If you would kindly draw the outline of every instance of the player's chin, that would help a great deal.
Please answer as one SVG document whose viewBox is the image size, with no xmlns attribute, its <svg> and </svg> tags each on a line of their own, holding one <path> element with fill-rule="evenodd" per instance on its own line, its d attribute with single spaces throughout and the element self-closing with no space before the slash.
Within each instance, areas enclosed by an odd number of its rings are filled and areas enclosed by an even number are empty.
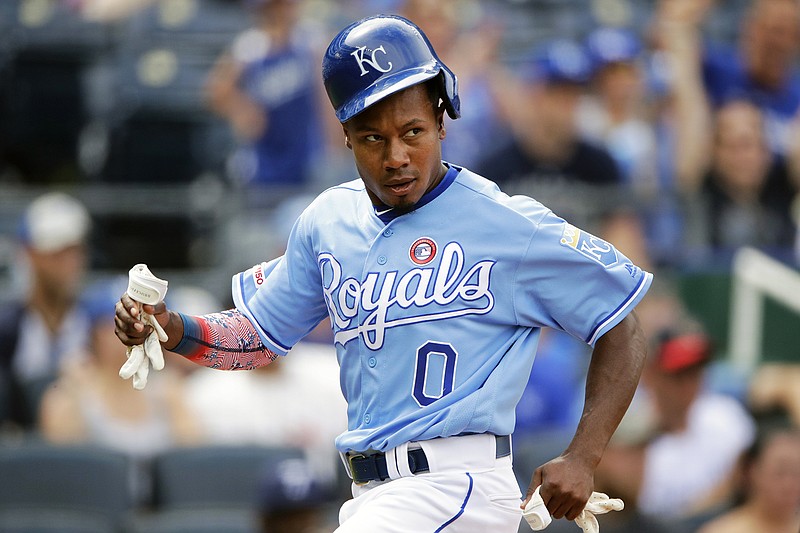
<svg viewBox="0 0 800 533">
<path fill-rule="evenodd" d="M 396 209 L 408 209 L 414 206 L 421 198 L 422 194 L 415 191 L 410 191 L 399 194 L 388 191 L 381 199 L 385 205 L 389 206 Z"/>
<path fill-rule="evenodd" d="M 394 208 L 398 212 L 405 212 L 409 211 L 413 209 L 417 202 L 407 198 L 404 198 L 399 201 L 394 202 L 391 204 L 387 204 Z"/>
</svg>

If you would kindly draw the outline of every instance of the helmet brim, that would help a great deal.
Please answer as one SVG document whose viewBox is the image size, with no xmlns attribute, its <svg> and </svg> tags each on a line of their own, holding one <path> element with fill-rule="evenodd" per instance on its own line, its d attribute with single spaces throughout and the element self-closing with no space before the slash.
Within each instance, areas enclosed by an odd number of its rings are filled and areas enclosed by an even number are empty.
<svg viewBox="0 0 800 533">
<path fill-rule="evenodd" d="M 438 76 L 442 71 L 441 65 L 433 61 L 427 65 L 404 71 L 392 76 L 382 77 L 372 84 L 356 94 L 347 102 L 336 110 L 336 116 L 341 123 L 345 123 L 369 107 L 391 95 L 418 84 L 423 83 Z M 452 117 L 452 111 L 448 108 L 448 112 Z"/>
</svg>

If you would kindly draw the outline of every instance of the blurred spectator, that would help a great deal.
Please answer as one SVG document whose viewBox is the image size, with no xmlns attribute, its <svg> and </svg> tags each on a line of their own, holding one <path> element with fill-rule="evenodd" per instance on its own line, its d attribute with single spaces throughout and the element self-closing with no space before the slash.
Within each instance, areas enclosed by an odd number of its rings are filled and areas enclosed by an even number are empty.
<svg viewBox="0 0 800 533">
<path fill-rule="evenodd" d="M 578 111 L 579 126 L 584 135 L 607 149 L 619 167 L 624 181 L 634 195 L 636 209 L 642 221 L 648 254 L 659 264 L 671 264 L 676 261 L 675 250 L 681 243 L 682 218 L 677 188 L 669 168 L 659 163 L 665 148 L 659 123 L 663 109 L 663 91 L 654 90 L 649 69 L 655 60 L 644 49 L 642 39 L 631 29 L 612 27 L 601 27 L 588 34 L 586 44 L 593 71 L 591 89 Z"/>
<path fill-rule="evenodd" d="M 518 102 L 518 113 L 513 121 L 514 139 L 482 161 L 478 170 L 500 183 L 521 188 L 544 182 L 562 181 L 568 184 L 619 184 L 622 180 L 619 170 L 608 152 L 584 139 L 578 130 L 576 116 L 580 100 L 590 76 L 590 64 L 587 56 L 578 44 L 567 40 L 554 40 L 538 49 L 529 64 L 524 66 L 522 93 Z"/>
<path fill-rule="evenodd" d="M 624 178 L 638 195 L 647 198 L 656 194 L 658 185 L 655 166 L 656 136 L 648 114 L 647 102 L 645 96 L 645 74 L 642 64 L 642 42 L 632 30 L 609 27 L 602 27 L 591 32 L 587 38 L 587 48 L 592 65 L 592 90 L 589 97 L 582 104 L 578 113 L 579 124 L 583 133 L 589 138 L 606 147 L 616 162 Z"/>
<path fill-rule="evenodd" d="M 577 122 L 579 104 L 591 72 L 589 60 L 582 46 L 568 40 L 556 39 L 537 49 L 522 74 L 523 86 L 516 100 L 516 113 L 511 121 L 514 138 L 504 146 L 484 158 L 475 170 L 500 184 L 511 194 L 526 194 L 538 199 L 552 208 L 559 215 L 611 242 L 635 262 L 647 268 L 649 261 L 640 222 L 627 197 L 620 194 L 625 190 L 622 176 L 614 160 L 606 149 L 589 141 L 580 134 Z"/>
<path fill-rule="evenodd" d="M 0 398 L 9 421 L 18 428 L 32 431 L 37 425 L 40 399 L 45 388 L 57 375 L 60 368 L 69 358 L 77 356 L 87 345 L 89 324 L 88 317 L 77 303 L 88 262 L 87 240 L 91 222 L 89 214 L 83 205 L 73 198 L 62 193 L 48 193 L 35 199 L 28 207 L 20 224 L 19 238 L 25 261 L 26 293 L 19 298 L 5 303 L 0 308 L 0 381 L 7 382 L 6 398 Z"/>
<path fill-rule="evenodd" d="M 246 372 L 220 372 L 205 368 L 194 371 L 188 378 L 186 386 L 186 398 L 194 417 L 198 421 L 202 441 L 215 444 L 253 444 L 298 446 L 303 448 L 311 465 L 322 478 L 332 482 L 341 466 L 339 456 L 332 445 L 335 438 L 347 428 L 347 408 L 338 383 L 338 366 L 332 345 L 303 342 L 294 347 L 288 356 L 266 366 Z M 262 406 L 280 406 L 272 410 Z"/>
<path fill-rule="evenodd" d="M 44 393 L 41 404 L 40 429 L 43 437 L 49 441 L 60 444 L 89 443 L 96 444 L 126 453 L 138 466 L 146 467 L 149 459 L 172 446 L 189 444 L 197 440 L 196 426 L 185 404 L 180 376 L 168 368 L 151 377 L 146 390 L 137 391 L 117 374 L 127 352 L 114 333 L 114 306 L 127 287 L 127 278 L 116 278 L 110 281 L 103 281 L 90 286 L 81 302 L 91 318 L 90 340 L 86 357 L 72 362 L 64 367 L 59 377 Z M 144 485 L 134 488 L 144 491 Z"/>
<path fill-rule="evenodd" d="M 775 252 L 790 251 L 794 243 L 797 231 L 791 212 L 796 191 L 790 181 L 785 160 L 769 151 L 764 140 L 763 118 L 759 109 L 747 101 L 730 101 L 716 111 L 707 164 L 704 168 L 698 168 L 699 186 L 696 199 L 699 203 L 689 213 L 687 221 L 688 240 L 704 248 L 720 251 L 733 251 L 742 246 L 752 246 Z M 680 133 L 686 129 L 678 126 Z"/>
<path fill-rule="evenodd" d="M 697 533 L 792 533 L 800 531 L 800 429 L 785 427 L 780 429 L 771 428 L 763 432 L 744 457 L 742 486 L 744 490 L 743 503 L 728 511 L 702 527 Z"/>
<path fill-rule="evenodd" d="M 307 184 L 312 178 L 313 168 L 324 141 L 318 103 L 321 91 L 318 78 L 319 54 L 313 45 L 313 35 L 302 31 L 298 10 L 299 0 L 246 0 L 245 4 L 254 18 L 254 26 L 237 37 L 230 50 L 219 59 L 208 78 L 207 93 L 209 104 L 213 110 L 227 120 L 242 145 L 232 159 L 234 180 L 247 185 L 273 185 L 296 186 Z"/>
<path fill-rule="evenodd" d="M 689 2 L 682 0 L 662 0 L 657 4 L 649 30 L 648 38 L 654 48 L 653 55 L 661 67 L 652 71 L 651 76 L 666 94 L 664 110 L 662 110 L 662 143 L 668 146 L 660 152 L 667 156 L 663 166 L 665 172 L 671 174 L 676 187 L 682 192 L 693 193 L 698 189 L 700 181 L 698 174 L 707 161 L 711 136 L 711 108 L 701 75 L 700 66 L 703 50 L 700 33 L 698 27 L 705 12 L 711 8 L 714 0 L 700 0 Z"/>
<path fill-rule="evenodd" d="M 731 251 L 746 245 L 777 250 L 790 250 L 795 240 L 796 228 L 791 216 L 791 204 L 796 193 L 784 158 L 770 150 L 765 122 L 765 108 L 760 108 L 744 94 L 730 98 L 714 110 L 705 95 L 698 67 L 701 45 L 694 29 L 698 15 L 698 8 L 676 2 L 661 10 L 659 28 L 661 42 L 673 61 L 672 92 L 675 111 L 674 133 L 677 141 L 675 153 L 677 179 L 688 199 L 687 242 L 704 253 L 711 251 Z"/>
<path fill-rule="evenodd" d="M 275 467 L 264 471 L 259 490 L 259 504 L 262 533 L 322 533 L 329 532 L 338 525 L 338 521 L 332 521 L 330 515 L 332 495 L 327 484 L 317 477 L 313 469 L 303 459 L 288 459 L 280 463 Z"/>
<path fill-rule="evenodd" d="M 738 401 L 728 396 L 705 390 L 703 384 L 705 369 L 712 356 L 710 341 L 702 331 L 680 324 L 651 338 L 653 346 L 631 413 L 638 417 L 638 432 L 625 426 L 609 447 L 600 465 L 596 479 L 599 490 L 620 496 L 643 516 L 689 531 L 728 505 L 734 493 L 734 472 L 741 455 L 752 442 L 755 430 L 752 418 Z"/>
<path fill-rule="evenodd" d="M 716 112 L 710 166 L 703 181 L 703 193 L 705 201 L 705 225 L 708 229 L 707 242 L 715 247 L 734 248 L 746 245 L 761 247 L 790 249 L 794 242 L 796 228 L 791 216 L 791 206 L 796 192 L 791 184 L 784 159 L 769 152 L 764 136 L 762 116 L 758 108 L 745 101 L 731 101 L 723 106 Z"/>
<path fill-rule="evenodd" d="M 747 400 L 753 412 L 768 412 L 774 410 L 779 410 L 786 413 L 792 424 L 800 429 L 800 364 L 788 362 L 786 363 L 765 363 L 758 367 L 750 381 Z"/>
<path fill-rule="evenodd" d="M 800 108 L 800 72 L 796 66 L 800 49 L 800 6 L 795 0 L 753 0 L 744 15 L 737 44 L 729 47 L 718 44 L 701 45 L 700 54 L 694 56 L 679 56 L 680 61 L 691 61 L 691 69 L 702 69 L 703 85 L 713 107 L 718 107 L 732 99 L 746 99 L 764 112 L 767 144 L 773 152 L 785 155 L 791 142 L 791 123 Z M 676 39 L 700 41 L 701 24 L 713 6 L 713 0 L 662 0 L 661 15 L 668 24 L 678 22 L 684 25 L 683 31 L 674 35 Z"/>
<path fill-rule="evenodd" d="M 491 16 L 477 0 L 404 0 L 401 4 L 400 14 L 415 22 L 424 31 L 442 60 L 457 74 L 460 98 L 469 104 L 461 109 L 461 117 L 456 121 L 446 120 L 447 139 L 443 146 L 443 159 L 471 168 L 486 154 L 498 148 L 510 138 L 506 117 L 510 109 L 505 109 L 504 85 L 510 76 L 504 71 L 498 56 L 502 33 L 502 22 Z"/>
</svg>

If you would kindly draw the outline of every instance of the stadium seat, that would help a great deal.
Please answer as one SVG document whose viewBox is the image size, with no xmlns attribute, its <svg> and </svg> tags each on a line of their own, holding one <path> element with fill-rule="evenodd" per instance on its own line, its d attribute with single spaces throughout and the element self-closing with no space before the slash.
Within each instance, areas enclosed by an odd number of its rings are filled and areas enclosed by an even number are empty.
<svg viewBox="0 0 800 533">
<path fill-rule="evenodd" d="M 153 464 L 154 494 L 155 508 L 159 510 L 215 507 L 233 509 L 255 509 L 258 497 L 258 485 L 264 470 L 284 459 L 302 457 L 304 453 L 298 448 L 253 446 L 218 446 L 172 449 L 155 458 Z"/>
<path fill-rule="evenodd" d="M 142 41 L 179 43 L 183 46 L 206 51 L 215 56 L 230 44 L 236 34 L 246 28 L 249 23 L 247 11 L 240 2 L 233 2 L 226 0 L 162 0 L 151 4 L 134 15 L 127 24 L 125 31 L 129 38 Z"/>
<path fill-rule="evenodd" d="M 21 524 L 28 523 L 35 519 L 36 513 L 65 512 L 84 513 L 96 515 L 97 519 L 86 521 L 94 524 L 101 519 L 117 520 L 133 507 L 133 497 L 131 489 L 132 471 L 127 457 L 120 453 L 96 446 L 56 446 L 36 441 L 25 441 L 20 444 L 0 447 L 0 511 L 8 522 Z M 34 511 L 26 514 L 25 510 Z"/>
<path fill-rule="evenodd" d="M 138 514 L 132 517 L 124 526 L 124 533 L 260 533 L 258 517 L 255 511 L 249 510 L 221 508 L 205 508 L 203 509 L 179 510 L 170 510 Z"/>
<path fill-rule="evenodd" d="M 29 182 L 75 181 L 81 177 L 75 160 L 79 134 L 87 119 L 82 90 L 84 73 L 111 47 L 112 39 L 109 27 L 84 20 L 64 2 L 38 2 L 18 0 L 5 0 L 0 11 L 0 136 L 1 156 Z"/>
<path fill-rule="evenodd" d="M 224 122 L 210 111 L 205 101 L 204 86 L 215 58 L 174 42 L 164 43 L 149 40 L 123 41 L 115 54 L 111 75 L 114 96 L 111 108 L 97 118 L 108 130 L 108 154 L 105 166 L 100 172 L 104 181 L 122 183 L 152 183 L 171 184 L 192 182 L 205 171 L 223 172 L 225 159 L 234 143 Z"/>
<path fill-rule="evenodd" d="M 32 507 L 28 508 L 4 510 L 0 511 L 0 530 L 4 533 L 111 533 L 118 529 L 115 521 L 102 514 L 80 511 L 58 510 Z"/>
</svg>

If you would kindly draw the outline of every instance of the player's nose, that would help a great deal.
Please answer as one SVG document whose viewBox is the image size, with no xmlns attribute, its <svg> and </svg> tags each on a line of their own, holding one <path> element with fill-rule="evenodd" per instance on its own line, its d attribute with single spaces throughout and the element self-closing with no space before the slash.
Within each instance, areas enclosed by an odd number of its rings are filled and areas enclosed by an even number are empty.
<svg viewBox="0 0 800 533">
<path fill-rule="evenodd" d="M 407 165 L 410 163 L 410 159 L 407 145 L 399 139 L 390 139 L 386 144 L 384 155 L 384 167 L 388 170 L 395 170 Z"/>
</svg>

